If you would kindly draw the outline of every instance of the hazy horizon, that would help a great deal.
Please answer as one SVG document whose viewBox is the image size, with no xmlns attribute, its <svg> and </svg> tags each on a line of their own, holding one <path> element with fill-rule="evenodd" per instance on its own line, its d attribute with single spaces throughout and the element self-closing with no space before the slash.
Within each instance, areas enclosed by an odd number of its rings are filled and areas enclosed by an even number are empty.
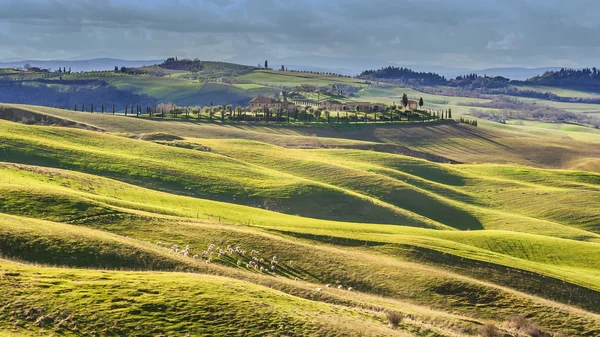
<svg viewBox="0 0 600 337">
<path fill-rule="evenodd" d="M 596 18 L 600 12 L 600 3 L 584 0 L 562 3 L 556 0 L 460 1 L 449 3 L 439 0 L 415 1 L 331 1 L 323 4 L 312 0 L 302 4 L 269 0 L 254 1 L 230 0 L 160 2 L 155 0 L 142 3 L 129 0 L 78 1 L 6 0 L 0 6 L 0 59 L 65 60 L 76 58 L 110 57 L 131 60 L 154 60 L 174 56 L 224 61 L 242 58 L 261 60 L 268 58 L 272 59 L 325 58 L 362 60 L 411 66 L 477 69 L 508 67 L 592 67 L 599 47 L 596 37 L 600 31 L 600 26 Z"/>
</svg>

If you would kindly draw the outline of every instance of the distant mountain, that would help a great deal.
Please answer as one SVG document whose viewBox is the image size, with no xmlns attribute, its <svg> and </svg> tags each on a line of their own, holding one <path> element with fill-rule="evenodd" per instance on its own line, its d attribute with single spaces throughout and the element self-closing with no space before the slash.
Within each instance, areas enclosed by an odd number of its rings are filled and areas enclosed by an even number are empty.
<svg viewBox="0 0 600 337">
<path fill-rule="evenodd" d="M 126 60 L 111 58 L 95 58 L 97 59 L 77 60 L 24 60 L 16 61 L 0 62 L 0 68 L 14 68 L 23 67 L 26 63 L 33 67 L 46 68 L 54 70 L 59 68 L 71 68 L 71 70 L 75 72 L 84 71 L 90 71 L 113 70 L 115 66 L 122 67 L 120 66 L 131 67 L 140 67 L 146 65 L 150 65 L 162 63 L 165 60 Z"/>
</svg>

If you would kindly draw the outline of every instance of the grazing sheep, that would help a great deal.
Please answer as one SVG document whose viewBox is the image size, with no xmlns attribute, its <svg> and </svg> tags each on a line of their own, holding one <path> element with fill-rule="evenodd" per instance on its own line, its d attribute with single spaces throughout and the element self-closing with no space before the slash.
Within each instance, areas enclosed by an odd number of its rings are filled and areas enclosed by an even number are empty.
<svg viewBox="0 0 600 337">
<path fill-rule="evenodd" d="M 189 253 L 187 250 L 183 252 L 183 256 L 187 257 L 189 254 Z"/>
<path fill-rule="evenodd" d="M 315 290 L 319 292 L 322 291 L 322 288 L 316 288 Z"/>
<path fill-rule="evenodd" d="M 174 251 L 174 249 L 172 248 L 169 250 L 172 254 Z"/>
<path fill-rule="evenodd" d="M 296 281 L 299 281 L 299 278 L 297 277 L 296 276 L 294 280 Z"/>
<path fill-rule="evenodd" d="M 196 253 L 194 256 L 193 254 L 193 259 L 198 259 L 199 257 L 198 253 L 197 255 Z"/>
<path fill-rule="evenodd" d="M 189 250 L 190 249 L 190 245 L 186 245 L 186 250 Z"/>
<path fill-rule="evenodd" d="M 331 285 L 332 284 L 326 284 L 325 287 L 329 288 Z"/>
<path fill-rule="evenodd" d="M 242 261 L 240 260 L 239 261 L 238 259 L 237 264 L 239 267 L 242 263 Z"/>
<path fill-rule="evenodd" d="M 260 270 L 262 273 L 264 270 L 264 269 L 261 265 Z"/>
<path fill-rule="evenodd" d="M 260 258 L 260 262 L 263 263 L 264 263 L 264 259 L 262 258 Z"/>
<path fill-rule="evenodd" d="M 162 242 L 157 242 L 156 244 L 157 246 L 161 246 L 162 244 Z"/>
<path fill-rule="evenodd" d="M 295 261 L 290 260 L 289 263 L 290 266 L 293 266 L 294 262 Z"/>
<path fill-rule="evenodd" d="M 271 270 L 275 270 L 275 266 L 271 266 Z"/>
<path fill-rule="evenodd" d="M 338 288 L 339 289 L 343 289 L 343 286 L 342 285 L 338 285 L 337 289 Z"/>
<path fill-rule="evenodd" d="M 250 264 L 246 264 L 246 268 L 249 269 L 251 268 L 251 265 Z"/>
<path fill-rule="evenodd" d="M 348 287 L 347 289 L 348 291 L 352 291 L 354 289 L 352 287 Z"/>
</svg>

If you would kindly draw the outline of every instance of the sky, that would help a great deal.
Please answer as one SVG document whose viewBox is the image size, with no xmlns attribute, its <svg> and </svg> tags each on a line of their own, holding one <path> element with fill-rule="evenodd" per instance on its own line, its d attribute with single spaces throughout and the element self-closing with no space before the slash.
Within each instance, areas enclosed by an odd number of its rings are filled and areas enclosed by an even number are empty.
<svg viewBox="0 0 600 337">
<path fill-rule="evenodd" d="M 600 49 L 600 0 L 294 0 L 209 0 L 203 1 L 165 0 L 0 0 L 0 59 L 63 59 L 105 57 L 129 59 L 161 59 L 171 56 L 198 58 L 205 60 L 256 60 L 260 62 L 266 58 L 282 60 L 317 60 L 321 58 L 367 59 L 404 65 L 434 66 L 477 69 L 496 67 L 537 67 L 558 66 L 573 67 L 596 66 Z"/>
</svg>

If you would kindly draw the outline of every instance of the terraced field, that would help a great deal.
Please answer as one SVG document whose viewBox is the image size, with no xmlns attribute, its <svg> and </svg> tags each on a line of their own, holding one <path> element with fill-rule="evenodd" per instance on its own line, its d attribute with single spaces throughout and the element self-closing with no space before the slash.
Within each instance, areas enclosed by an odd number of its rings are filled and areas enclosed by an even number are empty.
<svg viewBox="0 0 600 337">
<path fill-rule="evenodd" d="M 5 105 L 3 119 L 37 121 L 35 126 L 0 119 L 0 292 L 0 336 L 158 335 L 169 336 L 479 336 L 492 329 L 502 336 L 598 336 L 600 331 L 600 174 L 592 169 L 571 169 L 577 163 L 598 161 L 600 154 L 595 143 L 532 135 L 513 130 L 482 129 L 448 122 L 429 125 L 391 125 L 369 126 L 342 131 L 320 129 L 148 119 L 67 111 L 33 106 Z M 15 119 L 21 113 L 29 118 Z"/>
</svg>

